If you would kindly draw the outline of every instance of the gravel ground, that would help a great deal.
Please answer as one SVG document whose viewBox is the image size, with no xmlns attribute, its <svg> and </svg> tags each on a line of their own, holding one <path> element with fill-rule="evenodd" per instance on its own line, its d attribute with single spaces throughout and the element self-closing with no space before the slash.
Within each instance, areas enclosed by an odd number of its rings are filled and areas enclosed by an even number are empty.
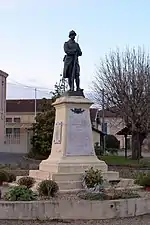
<svg viewBox="0 0 150 225">
<path fill-rule="evenodd" d="M 150 215 L 146 215 L 144 216 L 132 218 L 119 219 L 109 220 L 93 220 L 85 221 L 81 220 L 71 221 L 36 221 L 12 221 L 6 220 L 0 221 L 0 225 L 35 225 L 132 225 L 150 225 Z"/>
</svg>

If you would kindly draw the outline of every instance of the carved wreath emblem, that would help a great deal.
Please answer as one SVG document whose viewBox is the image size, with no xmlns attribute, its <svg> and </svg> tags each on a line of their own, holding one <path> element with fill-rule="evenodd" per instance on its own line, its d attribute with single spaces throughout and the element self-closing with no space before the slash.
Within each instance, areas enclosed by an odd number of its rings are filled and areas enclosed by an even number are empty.
<svg viewBox="0 0 150 225">
<path fill-rule="evenodd" d="M 71 109 L 72 112 L 78 114 L 80 114 L 84 112 L 85 110 L 81 108 L 75 108 Z"/>
</svg>

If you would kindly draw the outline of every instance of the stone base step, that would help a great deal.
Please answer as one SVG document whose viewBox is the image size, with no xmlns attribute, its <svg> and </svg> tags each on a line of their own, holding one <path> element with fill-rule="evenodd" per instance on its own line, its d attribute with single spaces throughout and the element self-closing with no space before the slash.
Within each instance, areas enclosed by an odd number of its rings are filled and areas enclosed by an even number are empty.
<svg viewBox="0 0 150 225">
<path fill-rule="evenodd" d="M 59 187 L 59 191 L 62 192 L 70 192 L 68 193 L 74 192 L 78 192 L 84 190 L 82 185 L 82 181 L 81 180 L 79 181 L 57 181 L 57 183 Z M 140 190 L 144 188 L 142 187 L 134 184 L 134 180 L 132 179 L 127 179 L 121 178 L 120 181 L 115 187 L 116 190 L 125 190 L 123 189 L 130 190 Z M 39 184 L 42 180 L 40 179 L 36 179 L 36 182 L 32 189 L 34 191 L 36 191 Z M 17 184 L 17 180 L 21 178 L 23 176 L 18 176 L 16 182 L 10 184 L 9 186 L 16 186 Z M 110 187 L 109 187 L 105 189 L 109 191 L 112 188 Z"/>
<path fill-rule="evenodd" d="M 71 190 L 69 191 L 77 190 L 81 190 L 83 189 L 82 184 L 82 178 L 83 174 L 78 173 L 66 174 L 60 173 L 62 174 L 52 174 L 52 179 L 56 181 L 59 187 L 59 190 L 62 191 L 66 191 Z M 119 178 L 118 173 L 117 173 L 113 171 L 109 171 L 106 173 L 102 173 L 104 178 L 110 181 L 120 180 L 120 182 L 116 185 L 115 186 L 116 188 L 125 189 L 141 189 L 141 186 L 138 186 L 134 184 L 134 180 L 133 179 L 129 179 Z M 36 190 L 39 183 L 40 182 L 45 179 L 51 179 L 49 175 L 48 177 L 49 174 L 46 173 L 41 171 L 33 170 L 32 170 L 30 174 L 31 175 L 36 179 L 36 183 L 33 188 L 35 190 Z M 17 180 L 16 181 L 22 177 L 23 176 L 17 176 Z M 47 176 L 44 176 L 44 175 L 48 175 Z M 43 174 L 43 177 L 42 175 Z"/>
<path fill-rule="evenodd" d="M 57 183 L 59 187 L 60 192 L 62 190 L 73 190 L 71 191 L 78 189 L 78 190 L 82 190 L 83 189 L 82 184 L 82 182 L 80 181 L 76 181 L 68 182 L 66 181 L 64 182 L 60 181 L 62 182 L 57 182 Z M 42 180 L 37 180 L 35 185 L 34 185 L 33 189 L 36 190 L 38 186 L 41 181 Z"/>
<path fill-rule="evenodd" d="M 57 182 L 66 181 L 70 182 L 74 181 L 78 181 L 82 180 L 83 174 L 85 173 L 67 173 L 69 174 L 65 173 L 52 173 L 44 171 L 36 170 L 30 170 L 29 175 L 30 177 L 34 177 L 36 179 L 42 179 L 40 180 L 48 179 L 52 179 L 56 181 Z M 119 178 L 119 173 L 114 171 L 109 171 L 105 172 L 102 172 L 103 178 L 107 180 L 118 180 Z"/>
<path fill-rule="evenodd" d="M 125 188 L 129 186 L 135 186 L 134 181 L 134 179 L 127 179 L 124 178 L 120 179 L 120 181 L 117 186 L 120 187 L 124 187 Z"/>
<path fill-rule="evenodd" d="M 95 155 L 87 156 L 71 156 L 63 157 L 60 159 L 58 159 L 51 155 L 47 160 L 44 160 L 40 163 L 39 168 L 40 171 L 49 171 L 52 173 L 83 173 L 88 169 L 92 167 L 101 171 L 106 172 L 108 171 L 108 167 L 106 163 L 103 161 L 98 159 Z"/>
<path fill-rule="evenodd" d="M 57 182 L 57 183 L 59 187 L 59 190 L 72 190 L 76 189 L 81 190 L 83 188 L 82 185 L 82 181 L 61 181 Z M 36 179 L 36 182 L 34 186 L 33 185 L 33 190 L 37 190 L 37 188 L 39 184 L 42 180 L 38 179 Z M 15 182 L 16 184 L 18 183 L 16 182 Z"/>
</svg>

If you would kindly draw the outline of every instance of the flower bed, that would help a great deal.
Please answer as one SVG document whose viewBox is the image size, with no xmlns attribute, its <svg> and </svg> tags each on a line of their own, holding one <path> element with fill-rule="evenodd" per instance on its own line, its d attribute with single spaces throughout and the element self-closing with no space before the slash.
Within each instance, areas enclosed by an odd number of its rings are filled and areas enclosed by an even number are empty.
<svg viewBox="0 0 150 225">
<path fill-rule="evenodd" d="M 124 217 L 129 217 L 139 215 L 143 215 L 148 213 L 150 209 L 150 200 L 149 196 L 145 197 L 136 192 L 131 191 L 127 190 L 119 191 L 115 188 L 119 180 L 108 182 L 104 181 L 100 171 L 91 168 L 86 171 L 83 177 L 83 181 L 84 191 L 75 194 L 62 194 L 58 192 L 59 188 L 56 182 L 52 180 L 45 180 L 39 183 L 38 187 L 36 192 L 32 191 L 32 188 L 35 182 L 34 178 L 28 177 L 24 177 L 17 181 L 18 186 L 15 186 L 7 190 L 0 202 L 0 219 L 20 219 L 24 220 L 37 219 L 43 220 L 52 219 L 97 219 L 106 219 Z"/>
</svg>

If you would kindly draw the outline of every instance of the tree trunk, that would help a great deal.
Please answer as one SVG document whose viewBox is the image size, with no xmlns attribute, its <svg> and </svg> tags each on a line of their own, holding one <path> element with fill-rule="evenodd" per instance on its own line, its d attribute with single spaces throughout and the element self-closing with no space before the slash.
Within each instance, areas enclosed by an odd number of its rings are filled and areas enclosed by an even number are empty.
<svg viewBox="0 0 150 225">
<path fill-rule="evenodd" d="M 141 151 L 140 148 L 141 150 L 140 139 L 140 134 L 137 132 L 133 132 L 132 135 L 132 159 L 135 160 L 139 159 L 140 157 Z"/>
<path fill-rule="evenodd" d="M 125 158 L 127 158 L 127 148 L 128 150 L 127 141 L 127 135 L 124 135 L 125 143 Z"/>
<path fill-rule="evenodd" d="M 146 135 L 142 134 L 140 134 L 140 139 L 139 137 L 140 141 L 140 157 L 142 156 L 141 152 L 142 154 L 142 146 L 143 142 L 146 137 Z"/>
</svg>

